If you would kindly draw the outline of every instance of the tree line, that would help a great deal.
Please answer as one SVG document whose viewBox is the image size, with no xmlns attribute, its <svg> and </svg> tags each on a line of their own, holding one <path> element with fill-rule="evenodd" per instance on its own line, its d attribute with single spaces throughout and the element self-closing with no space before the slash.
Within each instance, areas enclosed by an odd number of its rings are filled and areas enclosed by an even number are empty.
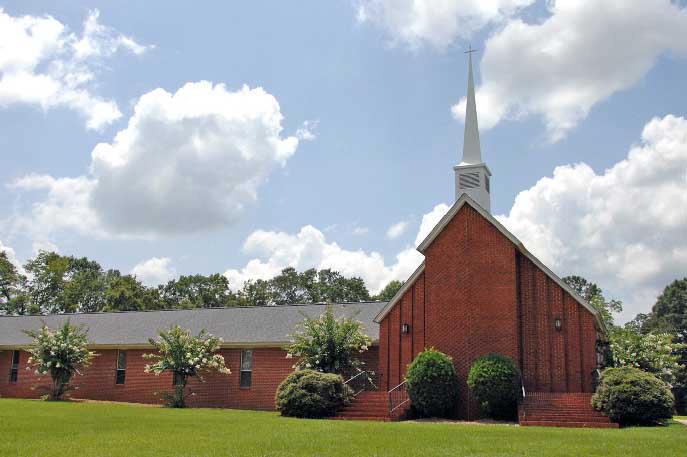
<svg viewBox="0 0 687 457">
<path fill-rule="evenodd" d="M 599 311 L 609 333 L 609 347 L 606 355 L 608 366 L 627 366 L 634 367 L 653 374 L 665 382 L 672 388 L 677 409 L 682 412 L 687 412 L 687 277 L 675 280 L 668 284 L 657 298 L 649 313 L 640 313 L 635 318 L 621 326 L 614 323 L 613 315 L 622 311 L 622 303 L 617 300 L 610 300 L 604 297 L 602 289 L 596 284 L 578 276 L 569 276 L 562 279 L 589 303 Z"/>
<path fill-rule="evenodd" d="M 28 260 L 21 271 L 10 261 L 6 252 L 0 251 L 0 314 L 46 314 L 88 312 L 100 312 L 252 306 L 264 306 L 309 303 L 359 302 L 390 299 L 403 284 L 393 280 L 379 295 L 372 295 L 360 277 L 344 277 L 340 272 L 327 269 L 298 272 L 293 268 L 286 268 L 277 276 L 268 280 L 248 280 L 240 290 L 231 290 L 227 277 L 218 273 L 207 275 L 198 274 L 181 276 L 166 283 L 153 287 L 147 287 L 132 274 L 123 274 L 114 268 L 106 270 L 96 261 L 83 257 L 64 256 L 55 252 L 41 251 L 33 258 Z"/>
</svg>

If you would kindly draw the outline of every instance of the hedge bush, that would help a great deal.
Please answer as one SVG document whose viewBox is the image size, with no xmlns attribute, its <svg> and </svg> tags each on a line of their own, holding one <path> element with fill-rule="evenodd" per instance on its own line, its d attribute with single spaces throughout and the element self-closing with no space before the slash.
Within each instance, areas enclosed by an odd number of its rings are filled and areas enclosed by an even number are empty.
<svg viewBox="0 0 687 457">
<path fill-rule="evenodd" d="M 486 416 L 497 419 L 513 419 L 517 417 L 517 403 L 520 397 L 521 387 L 521 373 L 511 358 L 502 355 L 493 353 L 480 357 L 475 361 L 470 369 L 467 382 L 472 393 L 480 405 L 482 411 Z"/>
<path fill-rule="evenodd" d="M 618 368 L 609 368 L 603 371 L 598 388 L 592 399 L 592 404 L 594 408 L 608 415 L 610 419 L 621 424 L 655 424 L 672 417 L 674 398 L 667 384 L 651 374 L 632 367 L 622 367 Z"/>
<path fill-rule="evenodd" d="M 346 404 L 350 401 L 350 391 L 344 387 L 342 376 L 336 374 L 324 373 L 306 369 L 293 372 L 280 385 L 276 394 L 276 406 L 282 416 L 306 418 L 315 418 L 330 417 L 334 415 Z"/>
<path fill-rule="evenodd" d="M 430 348 L 419 354 L 408 367 L 406 378 L 408 393 L 411 400 L 414 413 L 422 417 L 451 417 L 454 413 L 458 399 L 458 380 L 451 357 L 434 349 Z"/>
</svg>

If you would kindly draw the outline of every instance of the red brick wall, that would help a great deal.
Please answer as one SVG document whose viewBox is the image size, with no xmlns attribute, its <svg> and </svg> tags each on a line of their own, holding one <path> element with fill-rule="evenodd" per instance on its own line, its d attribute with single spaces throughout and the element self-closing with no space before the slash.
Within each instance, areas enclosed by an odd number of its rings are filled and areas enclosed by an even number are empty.
<svg viewBox="0 0 687 457">
<path fill-rule="evenodd" d="M 596 332 L 593 315 L 543 272 L 526 257 L 518 254 L 517 261 L 519 266 L 520 286 L 520 298 L 523 352 L 521 364 L 523 371 L 526 390 L 540 392 L 592 392 L 592 372 L 596 367 Z M 561 330 L 556 332 L 554 323 L 557 317 L 561 320 Z"/>
<path fill-rule="evenodd" d="M 274 409 L 274 399 L 277 387 L 292 370 L 293 359 L 286 359 L 286 352 L 279 348 L 255 348 L 253 354 L 252 386 L 248 389 L 240 389 L 239 382 L 240 349 L 222 349 L 221 353 L 232 372 L 229 376 L 216 373 L 206 375 L 204 384 L 194 379 L 189 382 L 190 390 L 196 394 L 189 398 L 189 403 L 193 406 L 270 410 Z M 76 376 L 72 382 L 79 389 L 71 394 L 74 398 L 156 404 L 162 402 L 162 397 L 155 392 L 169 392 L 173 389 L 171 374 L 167 373 L 157 376 L 144 372 L 144 366 L 149 362 L 142 358 L 142 354 L 150 351 L 127 350 L 127 361 L 126 380 L 124 385 L 115 385 L 116 350 L 101 350 L 91 366 L 86 369 L 83 376 Z M 46 385 L 50 380 L 46 377 L 40 377 L 30 370 L 26 370 L 28 355 L 25 351 L 21 353 L 20 361 L 19 378 L 16 384 L 9 384 L 11 351 L 0 351 L 0 397 L 38 398 L 42 393 L 38 390 L 32 390 L 34 386 Z M 378 369 L 377 363 L 379 358 L 378 346 L 374 346 L 361 356 L 367 368 L 374 371 Z"/>
<path fill-rule="evenodd" d="M 380 323 L 379 369 L 383 388 L 388 390 L 396 386 L 404 379 L 405 369 L 415 356 L 425 348 L 425 338 L 424 273 L 422 273 L 406 292 L 398 305 L 393 308 L 388 316 Z M 403 323 L 409 323 L 411 331 L 407 334 L 401 334 L 400 329 Z"/>
<path fill-rule="evenodd" d="M 492 351 L 509 356 L 522 368 L 525 385 L 529 391 L 564 391 L 575 392 L 591 390 L 591 373 L 595 366 L 595 347 L 596 333 L 593 316 L 529 260 L 521 255 L 509 239 L 471 207 L 465 205 L 425 251 L 425 270 L 380 324 L 380 369 L 388 379 L 385 387 L 390 388 L 402 381 L 407 364 L 424 347 L 433 347 L 452 356 L 460 382 L 460 405 L 457 413 L 463 418 L 476 418 L 479 406 L 470 397 L 466 381 L 470 366 L 479 357 Z M 553 321 L 558 315 L 563 321 L 563 331 L 555 331 Z M 403 322 L 411 323 L 411 334 L 400 334 Z"/>
</svg>

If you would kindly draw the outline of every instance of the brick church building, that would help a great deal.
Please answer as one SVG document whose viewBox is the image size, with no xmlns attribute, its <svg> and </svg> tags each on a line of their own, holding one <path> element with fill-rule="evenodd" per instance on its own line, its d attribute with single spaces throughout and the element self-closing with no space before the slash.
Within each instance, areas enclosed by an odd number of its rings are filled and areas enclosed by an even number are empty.
<svg viewBox="0 0 687 457">
<path fill-rule="evenodd" d="M 616 426 L 591 408 L 590 400 L 600 359 L 599 347 L 605 340 L 605 328 L 597 312 L 529 251 L 525 246 L 490 214 L 490 172 L 481 155 L 472 70 L 470 58 L 463 155 L 461 163 L 454 167 L 456 202 L 417 248 L 425 259 L 390 302 L 333 304 L 336 316 L 357 316 L 375 343 L 365 355 L 366 369 L 375 372 L 375 390 L 359 394 L 353 404 L 341 413 L 343 417 L 388 419 L 401 416 L 409 405 L 403 379 L 407 365 L 423 348 L 433 347 L 452 356 L 460 383 L 458 418 L 478 419 L 479 407 L 470 396 L 466 381 L 470 366 L 479 356 L 494 352 L 511 357 L 521 369 L 524 399 L 519 408 L 519 418 L 522 425 Z M 283 347 L 303 315 L 316 316 L 324 311 L 325 304 L 289 306 L 82 314 L 66 316 L 0 316 L 0 397 L 38 397 L 39 393 L 31 387 L 41 383 L 34 373 L 26 370 L 28 354 L 21 349 L 31 343 L 21 330 L 39 328 L 42 320 L 53 328 L 68 318 L 74 323 L 86 325 L 93 348 L 99 355 L 81 377 L 76 375 L 74 382 L 79 388 L 73 396 L 91 399 L 151 403 L 162 402 L 158 392 L 172 389 L 172 375 L 155 376 L 144 373 L 142 354 L 150 350 L 148 339 L 156 337 L 158 331 L 177 324 L 196 332 L 204 328 L 225 340 L 221 351 L 232 374 L 208 376 L 203 384 L 191 382 L 193 406 L 274 410 L 274 397 L 278 384 L 291 372 L 293 360 L 287 359 Z"/>
</svg>

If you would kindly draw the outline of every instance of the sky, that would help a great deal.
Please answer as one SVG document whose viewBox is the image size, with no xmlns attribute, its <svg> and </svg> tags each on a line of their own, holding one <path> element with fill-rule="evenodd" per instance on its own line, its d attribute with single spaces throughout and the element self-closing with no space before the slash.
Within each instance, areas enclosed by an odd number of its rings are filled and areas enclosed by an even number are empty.
<svg viewBox="0 0 687 457">
<path fill-rule="evenodd" d="M 200 6 L 164 2 L 0 2 L 0 245 L 19 266 L 41 249 L 88 257 L 154 285 L 186 273 L 225 273 L 234 288 L 250 278 L 271 278 L 283 268 L 335 268 L 346 275 L 362 277 L 373 293 L 394 279 L 405 280 L 422 259 L 414 249 L 454 201 L 452 167 L 460 161 L 467 72 L 465 49 L 475 47 L 475 78 L 483 157 L 492 171 L 492 213 L 558 275 L 584 275 L 625 304 L 621 322 L 648 311 L 665 284 L 687 275 L 687 9 L 685 1 L 561 0 L 341 0 L 334 2 L 217 2 Z"/>
</svg>

